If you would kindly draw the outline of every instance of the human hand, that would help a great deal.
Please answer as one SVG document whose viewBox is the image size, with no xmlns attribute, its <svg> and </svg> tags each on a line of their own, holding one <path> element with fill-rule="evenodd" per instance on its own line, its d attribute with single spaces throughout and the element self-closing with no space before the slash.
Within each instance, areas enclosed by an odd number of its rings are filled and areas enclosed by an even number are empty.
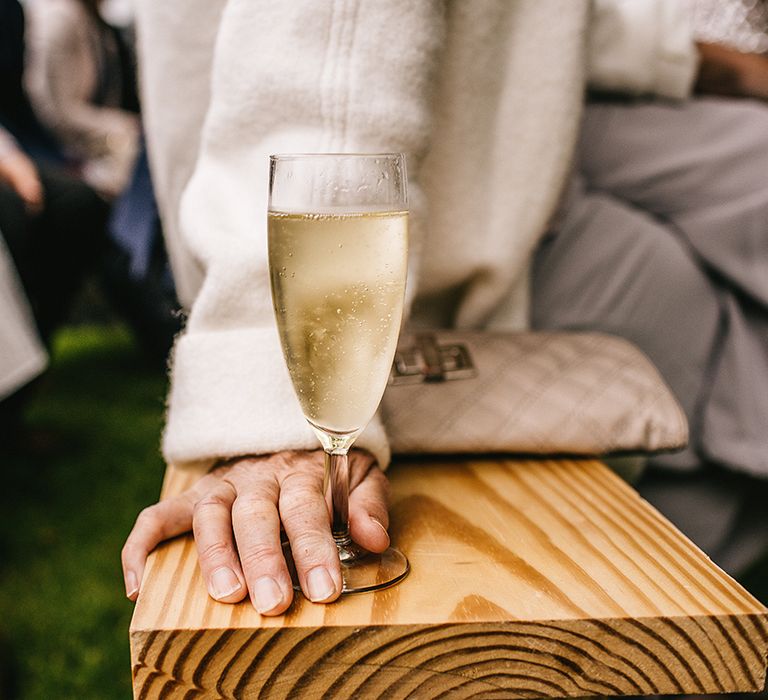
<svg viewBox="0 0 768 700">
<path fill-rule="evenodd" d="M 281 521 L 289 540 L 301 587 L 306 596 L 315 602 L 330 602 L 340 596 L 342 583 L 337 550 L 331 535 L 329 512 L 323 492 L 324 461 L 322 451 L 287 451 L 265 456 L 236 458 L 213 470 L 183 494 L 148 507 L 141 512 L 122 550 L 122 561 L 127 597 L 136 600 L 148 553 L 160 542 L 193 529 L 201 572 L 211 597 L 221 602 L 238 603 L 250 592 L 252 604 L 264 615 L 278 615 L 287 609 L 293 597 L 292 583 L 282 551 L 280 537 Z M 382 552 L 389 546 L 387 505 L 388 481 L 370 453 L 353 449 L 350 453 L 350 488 L 349 511 L 351 537 L 362 547 L 373 552 Z"/>
<path fill-rule="evenodd" d="M 699 42 L 697 44 L 701 59 L 696 85 L 696 92 L 735 97 L 749 97 L 768 100 L 768 57 L 758 54 L 742 53 L 724 46 Z"/>
<path fill-rule="evenodd" d="M 0 181 L 7 183 L 19 196 L 23 201 L 27 210 L 31 214 L 37 214 L 42 210 L 43 202 L 43 191 L 36 166 L 21 150 L 12 150 L 0 159 Z"/>
</svg>

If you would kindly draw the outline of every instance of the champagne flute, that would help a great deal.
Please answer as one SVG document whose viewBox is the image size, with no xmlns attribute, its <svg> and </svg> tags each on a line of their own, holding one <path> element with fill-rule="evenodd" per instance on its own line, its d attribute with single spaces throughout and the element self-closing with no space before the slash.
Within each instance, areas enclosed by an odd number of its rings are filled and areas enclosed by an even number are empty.
<svg viewBox="0 0 768 700">
<path fill-rule="evenodd" d="M 330 499 L 333 537 L 339 552 L 345 593 L 380 589 L 398 582 L 408 574 L 409 563 L 403 553 L 391 547 L 381 554 L 368 553 L 351 540 L 348 519 L 349 477 L 348 450 L 376 412 L 389 377 L 401 324 L 406 280 L 408 215 L 405 160 L 403 154 L 289 154 L 270 157 L 270 196 L 268 218 L 269 260 L 273 304 L 283 351 L 293 386 L 305 417 L 316 434 L 325 452 L 325 490 Z"/>
</svg>

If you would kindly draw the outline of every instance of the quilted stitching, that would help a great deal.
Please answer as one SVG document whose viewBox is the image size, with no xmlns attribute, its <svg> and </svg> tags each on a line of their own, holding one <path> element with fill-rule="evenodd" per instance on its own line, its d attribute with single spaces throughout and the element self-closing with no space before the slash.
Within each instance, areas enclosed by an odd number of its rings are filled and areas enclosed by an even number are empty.
<svg viewBox="0 0 768 700">
<path fill-rule="evenodd" d="M 438 333 L 439 343 L 466 343 L 479 373 L 475 378 L 438 383 L 389 386 L 381 408 L 393 450 L 400 453 L 519 452 L 541 454 L 603 454 L 621 451 L 653 452 L 684 447 L 689 431 L 683 411 L 650 361 L 639 350 L 623 339 L 596 333 L 535 333 L 493 334 L 447 331 Z M 405 337 L 400 344 L 407 345 L 413 340 Z"/>
</svg>

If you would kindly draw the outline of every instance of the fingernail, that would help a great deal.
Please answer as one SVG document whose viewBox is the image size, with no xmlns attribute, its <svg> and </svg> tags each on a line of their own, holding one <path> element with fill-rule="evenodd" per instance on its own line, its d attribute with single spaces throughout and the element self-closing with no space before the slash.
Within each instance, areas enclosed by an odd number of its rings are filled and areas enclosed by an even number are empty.
<svg viewBox="0 0 768 700">
<path fill-rule="evenodd" d="M 387 530 L 381 522 L 376 518 L 372 516 L 369 516 L 371 521 L 377 526 L 378 526 L 386 537 L 388 542 L 390 541 L 389 535 Z"/>
<path fill-rule="evenodd" d="M 212 597 L 218 600 L 226 597 L 237 591 L 242 586 L 234 571 L 227 567 L 220 567 L 211 574 L 210 585 Z"/>
<path fill-rule="evenodd" d="M 132 571 L 127 571 L 125 577 L 126 592 L 126 596 L 131 600 L 138 591 L 138 582 L 136 574 Z"/>
<path fill-rule="evenodd" d="M 327 569 L 319 565 L 307 573 L 307 585 L 310 600 L 314 602 L 323 601 L 332 596 L 335 592 L 335 585 Z"/>
<path fill-rule="evenodd" d="M 255 581 L 253 593 L 255 598 L 254 605 L 259 613 L 265 613 L 270 611 L 277 607 L 283 600 L 283 595 L 281 590 L 275 579 L 269 576 L 264 576 Z"/>
</svg>

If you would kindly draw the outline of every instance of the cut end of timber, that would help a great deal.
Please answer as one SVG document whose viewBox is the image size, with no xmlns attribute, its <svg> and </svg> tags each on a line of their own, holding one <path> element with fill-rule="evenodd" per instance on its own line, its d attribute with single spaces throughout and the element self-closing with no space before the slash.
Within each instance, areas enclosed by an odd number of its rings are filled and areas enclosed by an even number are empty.
<svg viewBox="0 0 768 700">
<path fill-rule="evenodd" d="M 298 596 L 286 616 L 262 618 L 248 602 L 225 606 L 210 599 L 200 577 L 194 545 L 189 536 L 168 542 L 151 556 L 131 627 L 131 650 L 136 698 L 181 697 L 193 688 L 210 697 L 243 698 L 257 691 L 265 698 L 322 697 L 336 698 L 473 697 L 490 698 L 687 693 L 755 692 L 764 686 L 768 645 L 768 611 L 614 474 L 594 460 L 489 461 L 400 463 L 389 472 L 393 487 L 391 540 L 409 556 L 413 571 L 402 584 L 376 593 L 349 596 L 332 605 L 315 605 Z M 169 468 L 163 495 L 179 493 L 200 475 Z"/>
</svg>

